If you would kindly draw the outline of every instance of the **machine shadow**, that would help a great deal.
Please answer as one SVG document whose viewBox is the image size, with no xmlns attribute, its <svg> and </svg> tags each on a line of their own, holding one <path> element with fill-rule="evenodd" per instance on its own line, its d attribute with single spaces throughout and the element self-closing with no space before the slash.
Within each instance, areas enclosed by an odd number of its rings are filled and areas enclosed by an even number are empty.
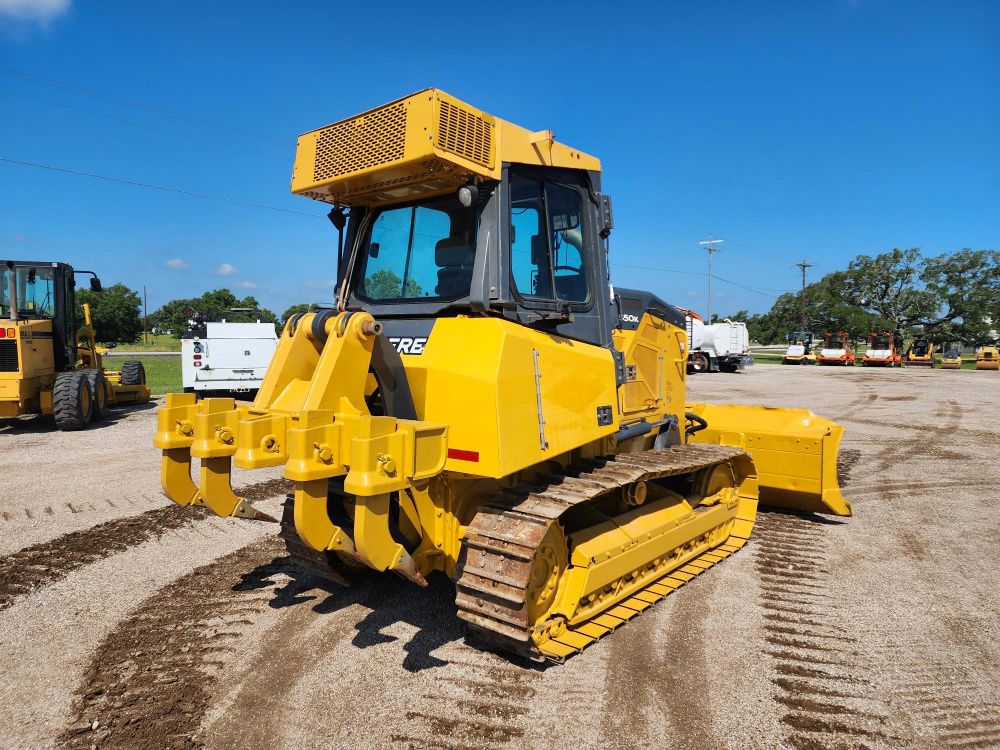
<svg viewBox="0 0 1000 750">
<path fill-rule="evenodd" d="M 43 434 L 58 432 L 53 419 L 52 415 L 39 414 L 25 417 L 17 417 L 0 419 L 0 435 Z M 147 403 L 110 407 L 102 419 L 87 425 L 81 432 L 99 430 L 116 425 L 123 418 L 131 413 L 156 408 L 160 405 L 151 401 Z"/>
<path fill-rule="evenodd" d="M 774 506 L 769 506 L 761 504 L 758 508 L 758 516 L 785 517 L 795 518 L 816 525 L 839 526 L 848 523 L 850 519 L 821 515 L 816 513 L 803 511 L 796 511 Z"/>
<path fill-rule="evenodd" d="M 322 615 L 331 615 L 356 605 L 369 610 L 355 625 L 356 633 L 352 640 L 353 645 L 362 649 L 394 642 L 400 639 L 383 631 L 399 622 L 416 628 L 416 633 L 401 647 L 405 655 L 400 666 L 413 673 L 432 668 L 447 666 L 449 662 L 434 655 L 436 650 L 465 636 L 465 627 L 455 615 L 454 586 L 443 574 L 431 574 L 426 588 L 421 588 L 392 574 L 365 575 L 352 587 L 344 587 L 326 580 L 299 566 L 289 557 L 280 557 L 243 575 L 235 590 L 246 590 L 274 587 L 273 596 L 268 603 L 273 609 L 310 604 L 315 612 Z M 273 576 L 279 573 L 291 579 L 283 584 Z"/>
</svg>

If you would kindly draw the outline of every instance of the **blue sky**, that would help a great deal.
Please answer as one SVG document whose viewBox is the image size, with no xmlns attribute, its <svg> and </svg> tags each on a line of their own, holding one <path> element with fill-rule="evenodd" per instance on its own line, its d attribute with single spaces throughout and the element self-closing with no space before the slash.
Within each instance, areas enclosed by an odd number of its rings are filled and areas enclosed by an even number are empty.
<svg viewBox="0 0 1000 750">
<path fill-rule="evenodd" d="M 818 264 L 813 277 L 843 267 L 854 255 L 913 245 L 929 253 L 1000 246 L 1000 3 L 816 0 L 812 2 L 618 3 L 457 3 L 83 2 L 79 0 L 0 0 L 0 156 L 271 206 L 285 212 L 185 196 L 0 162 L 0 256 L 63 260 L 98 271 L 105 282 L 148 287 L 150 310 L 169 299 L 223 286 L 254 295 L 278 313 L 293 302 L 329 300 L 335 242 L 323 205 L 288 193 L 296 135 L 425 87 L 438 86 L 482 109 L 532 129 L 553 129 L 557 139 L 600 157 L 617 216 L 611 251 L 615 284 L 651 289 L 671 302 L 705 311 L 706 257 L 698 242 L 710 235 L 727 239 L 714 259 L 713 311 L 766 310 L 780 291 L 796 288 L 802 258 Z"/>
</svg>

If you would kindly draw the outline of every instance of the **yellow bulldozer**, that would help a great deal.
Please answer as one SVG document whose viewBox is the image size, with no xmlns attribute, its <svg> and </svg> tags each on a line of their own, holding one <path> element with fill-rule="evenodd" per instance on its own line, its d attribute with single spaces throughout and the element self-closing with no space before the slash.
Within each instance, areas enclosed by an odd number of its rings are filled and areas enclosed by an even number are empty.
<svg viewBox="0 0 1000 750">
<path fill-rule="evenodd" d="M 150 395 L 141 361 L 127 361 L 118 372 L 104 370 L 102 354 L 97 345 L 89 304 L 82 305 L 82 321 L 78 320 L 75 293 L 75 276 L 91 275 L 91 289 L 101 291 L 101 283 L 92 271 L 76 271 L 65 262 L 0 261 L 0 419 L 30 414 L 52 414 L 59 430 L 78 430 L 104 417 L 109 405 L 146 402 Z"/>
<path fill-rule="evenodd" d="M 280 532 L 295 560 L 331 579 L 350 583 L 362 569 L 393 572 L 421 586 L 436 571 L 455 581 L 457 611 L 479 643 L 536 660 L 561 661 L 610 632 L 743 546 L 751 534 L 759 501 L 797 510 L 849 515 L 851 510 L 838 485 L 836 463 L 843 427 L 806 410 L 686 402 L 686 339 L 684 314 L 650 292 L 613 288 L 609 282 L 608 239 L 613 227 L 611 199 L 602 190 L 599 160 L 557 141 L 549 130 L 532 132 L 481 111 L 439 90 L 428 89 L 299 137 L 291 191 L 333 205 L 330 217 L 341 236 L 335 304 L 289 319 L 253 405 L 170 393 L 160 411 L 154 444 L 162 450 L 161 480 L 166 495 L 181 506 L 204 505 L 220 516 L 270 518 L 231 489 L 231 468 L 281 467 L 295 489 L 284 504 Z M 198 482 L 191 478 L 192 458 L 201 460 Z"/>
</svg>

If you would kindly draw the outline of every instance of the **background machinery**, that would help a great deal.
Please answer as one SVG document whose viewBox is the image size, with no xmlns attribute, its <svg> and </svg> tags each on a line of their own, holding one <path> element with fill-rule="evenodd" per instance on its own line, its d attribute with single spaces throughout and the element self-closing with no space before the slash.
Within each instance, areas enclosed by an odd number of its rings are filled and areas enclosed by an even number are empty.
<svg viewBox="0 0 1000 750">
<path fill-rule="evenodd" d="M 75 297 L 75 274 L 89 274 L 93 291 L 101 291 L 100 281 L 92 271 L 75 271 L 68 264 L 56 262 L 0 261 L 0 417 L 13 417 L 26 414 L 52 414 L 59 430 L 75 430 L 103 417 L 109 405 L 149 401 L 142 363 L 135 361 L 125 362 L 120 372 L 105 371 L 98 347 L 88 305 L 82 305 L 83 321 L 77 319 Z"/>
<path fill-rule="evenodd" d="M 982 346 L 977 350 L 975 366 L 977 370 L 996 370 L 1000 369 L 1000 350 L 995 346 Z"/>
<path fill-rule="evenodd" d="M 823 346 L 816 358 L 817 364 L 824 365 L 855 366 L 856 356 L 848 336 L 847 332 L 825 333 Z"/>
<path fill-rule="evenodd" d="M 898 367 L 902 365 L 901 349 L 902 343 L 899 333 L 890 332 L 873 333 L 869 337 L 869 345 L 862 359 L 862 366 L 873 366 Z"/>
<path fill-rule="evenodd" d="M 166 495 L 180 505 L 203 504 L 220 516 L 268 518 L 231 489 L 231 465 L 251 469 L 281 465 L 295 489 L 285 505 L 280 532 L 297 561 L 335 580 L 350 581 L 359 569 L 390 571 L 422 586 L 429 575 L 443 573 L 455 580 L 457 612 L 480 642 L 533 659 L 559 661 L 584 648 L 744 545 L 753 526 L 758 500 L 786 507 L 845 515 L 851 510 L 837 484 L 836 459 L 843 428 L 806 410 L 687 403 L 684 387 L 688 345 L 683 314 L 649 292 L 610 288 L 607 251 L 613 216 L 597 159 L 555 141 L 550 131 L 530 132 L 432 88 L 299 137 L 292 192 L 333 204 L 332 223 L 344 230 L 336 307 L 289 318 L 254 404 L 171 393 L 160 410 L 155 445 L 162 450 L 162 482 Z M 200 459 L 200 481 L 190 478 L 192 457 Z"/>
<path fill-rule="evenodd" d="M 933 368 L 935 363 L 935 359 L 936 347 L 932 341 L 925 339 L 916 339 L 910 346 L 907 351 L 905 361 L 906 366 L 925 366 Z"/>
<path fill-rule="evenodd" d="M 782 359 L 782 364 L 790 365 L 809 364 L 813 364 L 817 361 L 813 351 L 813 338 L 811 333 L 806 331 L 797 331 L 789 333 L 786 337 L 787 347 Z"/>
<path fill-rule="evenodd" d="M 961 369 L 961 351 L 959 347 L 954 345 L 952 345 L 945 348 L 942 356 L 941 367 L 943 369 Z"/>
</svg>

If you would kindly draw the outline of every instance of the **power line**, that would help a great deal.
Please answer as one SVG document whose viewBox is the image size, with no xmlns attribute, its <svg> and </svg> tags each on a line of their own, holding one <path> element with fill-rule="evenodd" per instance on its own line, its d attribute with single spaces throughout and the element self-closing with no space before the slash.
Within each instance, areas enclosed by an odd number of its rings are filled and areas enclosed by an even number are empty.
<svg viewBox="0 0 1000 750">
<path fill-rule="evenodd" d="M 138 109 L 176 119 L 184 120 L 275 143 L 286 145 L 286 141 L 272 136 L 219 123 L 199 117 L 156 106 L 64 82 L 0 66 L 0 74 L 34 83 L 52 87 Z"/>
<path fill-rule="evenodd" d="M 315 218 L 324 218 L 319 214 L 314 214 L 222 196 L 207 194 L 176 188 L 86 172 L 55 166 L 13 159 L 0 156 L 0 162 L 91 178 L 126 185 L 156 190 L 249 207 L 260 208 L 284 213 L 300 215 Z"/>
<path fill-rule="evenodd" d="M 612 262 L 611 263 L 612 268 L 627 268 L 639 270 L 653 271 L 674 274 L 680 274 L 693 276 L 706 277 L 708 274 L 704 272 L 696 272 L 678 269 Z M 779 295 L 767 293 L 770 291 L 776 291 L 782 294 L 789 292 L 786 290 L 768 290 L 765 288 L 754 287 L 739 283 L 714 274 L 714 279 L 760 295 L 773 299 L 777 299 Z"/>
<path fill-rule="evenodd" d="M 238 143 L 229 141 L 222 141 L 166 128 L 121 117 L 71 105 L 16 93 L 0 88 L 0 94 L 4 95 L 84 113 L 131 125 L 189 138 L 212 144 L 235 149 L 248 153 L 288 162 L 288 158 L 246 148 Z"/>
</svg>

